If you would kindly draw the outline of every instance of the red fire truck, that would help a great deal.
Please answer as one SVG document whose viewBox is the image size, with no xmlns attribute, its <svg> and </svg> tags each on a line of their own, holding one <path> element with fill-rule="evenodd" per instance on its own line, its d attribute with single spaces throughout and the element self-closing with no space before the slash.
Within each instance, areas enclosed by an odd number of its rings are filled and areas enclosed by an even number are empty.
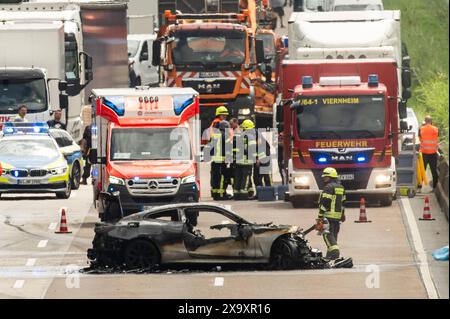
<svg viewBox="0 0 450 319">
<path fill-rule="evenodd" d="M 93 111 L 92 144 L 96 164 L 93 170 L 94 188 L 94 200 L 102 220 L 110 220 L 142 210 L 146 207 L 177 202 L 198 202 L 200 195 L 199 169 L 197 165 L 200 152 L 200 130 L 198 93 L 191 88 L 142 88 L 133 89 L 103 89 L 93 90 L 92 107 Z"/>
<path fill-rule="evenodd" d="M 399 113 L 406 112 L 406 104 L 398 100 L 398 82 L 397 64 L 394 59 L 366 59 L 362 60 L 333 60 L 283 61 L 281 75 L 284 102 L 283 111 L 278 117 L 283 118 L 284 146 L 285 169 L 288 177 L 289 191 L 289 199 L 295 207 L 308 205 L 317 200 L 323 185 L 321 174 L 324 168 L 331 166 L 337 169 L 349 198 L 359 199 L 362 195 L 369 200 L 375 200 L 386 206 L 391 205 L 396 192 L 396 158 L 399 152 L 399 129 L 406 129 L 403 122 L 399 122 Z"/>
</svg>

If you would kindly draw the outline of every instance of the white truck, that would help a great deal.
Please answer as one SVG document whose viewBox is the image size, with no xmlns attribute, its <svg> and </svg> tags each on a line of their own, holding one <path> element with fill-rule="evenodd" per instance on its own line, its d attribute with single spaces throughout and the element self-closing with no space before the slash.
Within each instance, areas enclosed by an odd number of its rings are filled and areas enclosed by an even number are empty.
<svg viewBox="0 0 450 319">
<path fill-rule="evenodd" d="M 47 89 L 51 103 L 40 110 L 29 115 L 30 120 L 41 120 L 46 121 L 50 119 L 52 111 L 58 109 L 65 109 L 65 117 L 68 130 L 77 142 L 81 139 L 83 131 L 83 124 L 80 116 L 83 105 L 87 104 L 88 97 L 85 93 L 94 87 L 98 88 L 111 87 L 125 87 L 128 83 L 127 41 L 126 43 L 127 30 L 126 11 L 127 6 L 125 1 L 101 1 L 37 0 L 26 2 L 11 1 L 5 0 L 0 5 L 1 23 L 2 27 L 1 32 L 3 37 L 10 40 L 0 43 L 8 49 L 0 54 L 7 55 L 10 62 L 2 65 L 2 73 L 7 74 L 9 68 L 39 68 L 45 71 L 47 75 L 62 82 L 59 86 L 51 81 Z M 56 43 L 40 42 L 38 32 L 44 26 L 54 25 L 58 23 L 62 24 L 63 36 L 53 39 Z M 36 34 L 33 45 L 29 44 L 30 38 L 14 38 L 9 35 L 13 30 L 13 26 L 21 29 L 23 33 Z M 10 110 L 0 104 L 0 123 L 8 121 L 16 114 L 16 110 Z M 67 107 L 59 103 L 59 89 L 64 89 L 69 96 Z M 51 52 L 54 47 L 63 48 L 63 53 L 56 60 Z M 56 74 L 52 71 L 63 65 L 62 73 Z M 36 54 L 31 50 L 46 50 L 46 54 Z M 11 52 L 26 52 L 27 54 L 22 53 L 13 58 Z M 31 58 L 25 57 L 28 53 L 32 58 L 32 65 L 29 64 Z M 2 79 L 7 80 L 5 74 Z M 2 44 L 8 43 L 7 47 Z"/>
<path fill-rule="evenodd" d="M 333 0 L 294 0 L 294 4 L 293 11 L 296 12 L 315 12 L 330 11 L 331 9 Z"/>
<path fill-rule="evenodd" d="M 11 120 L 17 113 L 19 106 L 24 105 L 28 106 L 28 114 L 27 119 L 32 122 L 40 122 L 47 121 L 50 117 L 50 110 L 60 107 L 67 108 L 67 96 L 62 93 L 58 99 L 59 89 L 58 81 L 64 79 L 64 27 L 62 22 L 43 24 L 18 24 L 5 22 L 0 24 L 0 42 L 2 46 L 0 53 L 0 106 L 0 125 Z"/>
<path fill-rule="evenodd" d="M 406 47 L 401 40 L 400 11 L 353 11 L 351 12 L 343 12 L 293 13 L 290 18 L 288 30 L 289 38 L 289 60 L 350 59 L 392 58 L 397 62 L 399 83 L 399 93 L 401 98 L 406 101 L 410 98 L 411 72 Z"/>
<path fill-rule="evenodd" d="M 158 1 L 156 0 L 148 1 L 150 0 L 130 0 L 128 4 L 127 18 L 128 22 L 128 34 L 149 34 L 154 32 L 154 29 L 158 27 Z"/>
</svg>

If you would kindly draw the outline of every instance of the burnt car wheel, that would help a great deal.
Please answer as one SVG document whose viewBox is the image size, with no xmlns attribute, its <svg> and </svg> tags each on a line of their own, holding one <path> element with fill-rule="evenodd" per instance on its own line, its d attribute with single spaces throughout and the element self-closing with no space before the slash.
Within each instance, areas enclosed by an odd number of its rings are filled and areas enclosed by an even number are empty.
<svg viewBox="0 0 450 319">
<path fill-rule="evenodd" d="M 271 263 L 273 268 L 281 270 L 286 269 L 290 269 L 295 268 L 296 264 L 296 258 L 298 254 L 298 249 L 293 241 L 289 238 L 280 238 L 275 241 L 272 248 Z"/>
<path fill-rule="evenodd" d="M 124 255 L 124 259 L 126 267 L 131 270 L 142 269 L 146 269 L 150 270 L 155 268 L 159 264 L 160 258 L 159 253 L 154 244 L 147 240 L 142 239 L 138 239 L 133 241 L 128 244 L 125 250 Z"/>
</svg>

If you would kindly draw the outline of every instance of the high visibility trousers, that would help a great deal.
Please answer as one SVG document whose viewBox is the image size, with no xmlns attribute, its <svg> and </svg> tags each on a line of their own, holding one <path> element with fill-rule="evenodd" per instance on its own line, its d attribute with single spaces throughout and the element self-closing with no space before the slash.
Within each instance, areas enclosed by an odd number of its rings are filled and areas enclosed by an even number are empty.
<svg viewBox="0 0 450 319">
<path fill-rule="evenodd" d="M 340 221 L 336 220 L 328 219 L 329 223 L 329 233 L 323 235 L 324 240 L 327 247 L 327 251 L 326 258 L 329 259 L 334 260 L 339 258 L 340 254 L 340 252 L 339 247 L 337 242 L 339 230 L 340 230 Z"/>
<path fill-rule="evenodd" d="M 225 187 L 225 176 L 226 164 L 224 163 L 211 162 L 211 196 L 215 199 L 219 199 L 225 195 L 226 188 Z"/>
<path fill-rule="evenodd" d="M 255 163 L 253 170 L 253 177 L 254 183 L 256 187 L 261 186 L 272 186 L 272 176 L 270 173 L 266 174 L 265 170 L 269 169 L 268 168 L 263 166 L 257 167 Z M 263 173 L 260 173 L 262 169 Z"/>
<path fill-rule="evenodd" d="M 237 200 L 244 200 L 249 198 L 249 186 L 251 182 L 252 165 L 234 165 L 234 176 L 233 183 L 234 198 Z"/>
</svg>

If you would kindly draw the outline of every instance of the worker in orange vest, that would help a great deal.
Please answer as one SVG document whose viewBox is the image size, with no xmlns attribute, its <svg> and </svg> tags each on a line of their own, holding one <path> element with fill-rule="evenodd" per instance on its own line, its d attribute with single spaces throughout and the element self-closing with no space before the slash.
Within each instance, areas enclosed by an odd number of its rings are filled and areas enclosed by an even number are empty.
<svg viewBox="0 0 450 319">
<path fill-rule="evenodd" d="M 424 169 L 426 170 L 429 164 L 432 175 L 433 181 L 432 185 L 434 189 L 437 186 L 438 180 L 437 166 L 439 157 L 438 148 L 439 150 L 439 132 L 438 128 L 432 125 L 432 117 L 428 115 L 425 119 L 425 125 L 421 126 L 419 133 L 420 143 L 420 151 L 422 154 L 424 165 Z"/>
</svg>

